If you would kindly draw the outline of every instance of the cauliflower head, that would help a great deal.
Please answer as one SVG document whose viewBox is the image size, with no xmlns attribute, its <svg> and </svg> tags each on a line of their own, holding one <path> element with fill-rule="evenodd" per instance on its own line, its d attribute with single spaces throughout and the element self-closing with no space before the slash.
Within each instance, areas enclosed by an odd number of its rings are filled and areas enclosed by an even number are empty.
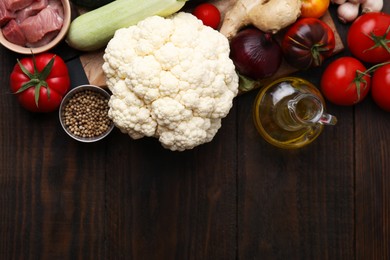
<svg viewBox="0 0 390 260">
<path fill-rule="evenodd" d="M 221 126 L 221 119 L 226 117 L 238 92 L 238 78 L 232 61 L 229 57 L 230 48 L 227 38 L 217 31 L 205 25 L 193 15 L 185 12 L 180 12 L 166 18 L 155 16 L 149 17 L 133 26 L 117 30 L 105 49 L 103 69 L 107 79 L 107 85 L 112 93 L 109 103 L 109 115 L 117 127 L 124 133 L 129 134 L 131 138 L 138 139 L 145 136 L 158 138 L 163 147 L 173 150 L 182 151 L 211 141 Z"/>
</svg>

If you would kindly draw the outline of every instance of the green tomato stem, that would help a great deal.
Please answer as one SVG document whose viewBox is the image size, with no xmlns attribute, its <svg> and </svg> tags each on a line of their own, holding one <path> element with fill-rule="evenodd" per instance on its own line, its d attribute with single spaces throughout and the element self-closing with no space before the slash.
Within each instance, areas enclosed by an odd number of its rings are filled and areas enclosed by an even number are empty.
<svg viewBox="0 0 390 260">
<path fill-rule="evenodd" d="M 374 41 L 374 45 L 371 47 L 365 50 L 363 51 L 365 52 L 374 49 L 378 47 L 382 47 L 385 49 L 390 53 L 390 48 L 388 45 L 390 42 L 390 40 L 387 39 L 387 37 L 390 32 L 390 26 L 389 26 L 386 31 L 384 35 L 376 35 L 372 32 L 368 35 L 367 35 L 370 39 Z"/>
<path fill-rule="evenodd" d="M 47 84 L 46 80 L 52 69 L 56 55 L 54 55 L 50 61 L 46 65 L 43 69 L 42 71 L 38 71 L 38 69 L 36 63 L 35 57 L 32 53 L 33 64 L 34 68 L 34 72 L 32 73 L 25 68 L 22 63 L 18 60 L 17 61 L 19 66 L 22 71 L 30 80 L 23 84 L 15 93 L 16 94 L 20 93 L 26 90 L 31 87 L 35 87 L 34 93 L 36 106 L 38 107 L 38 104 L 40 95 L 40 91 L 41 87 L 45 87 L 47 91 L 48 99 L 50 99 L 50 89 Z"/>
<path fill-rule="evenodd" d="M 361 100 L 360 99 L 361 90 L 366 88 L 367 86 L 367 82 L 364 78 L 364 76 L 371 76 L 370 73 L 381 67 L 385 65 L 390 64 L 390 60 L 389 62 L 380 63 L 373 66 L 363 72 L 358 70 L 356 71 L 356 75 L 353 81 L 351 82 L 349 87 L 353 87 L 352 86 L 354 83 L 356 87 L 357 97 L 357 101 Z"/>
</svg>

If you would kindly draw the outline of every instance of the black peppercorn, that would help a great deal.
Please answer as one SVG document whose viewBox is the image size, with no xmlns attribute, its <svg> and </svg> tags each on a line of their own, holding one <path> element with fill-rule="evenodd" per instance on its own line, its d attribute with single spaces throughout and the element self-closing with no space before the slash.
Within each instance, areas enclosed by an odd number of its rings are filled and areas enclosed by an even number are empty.
<svg viewBox="0 0 390 260">
<path fill-rule="evenodd" d="M 85 90 L 75 93 L 65 105 L 63 112 L 64 125 L 70 132 L 76 136 L 84 138 L 91 138 L 99 136 L 105 133 L 109 128 L 111 124 L 111 120 L 108 116 L 108 112 L 109 108 L 108 103 L 108 98 L 97 92 L 89 90 Z"/>
</svg>

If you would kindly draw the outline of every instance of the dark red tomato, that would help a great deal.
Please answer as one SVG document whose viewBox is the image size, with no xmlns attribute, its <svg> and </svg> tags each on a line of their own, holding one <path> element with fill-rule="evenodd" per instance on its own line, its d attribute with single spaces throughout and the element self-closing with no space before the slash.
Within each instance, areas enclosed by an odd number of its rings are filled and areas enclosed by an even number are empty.
<svg viewBox="0 0 390 260">
<path fill-rule="evenodd" d="M 378 106 L 387 111 L 390 112 L 390 64 L 386 64 L 375 71 L 372 79 L 371 94 L 374 101 Z"/>
<path fill-rule="evenodd" d="M 316 18 L 301 18 L 288 29 L 282 40 L 281 46 L 286 60 L 289 64 L 299 69 L 306 69 L 313 67 L 320 66 L 325 58 L 329 57 L 332 54 L 335 47 L 335 39 L 333 31 L 327 24 Z"/>
<path fill-rule="evenodd" d="M 193 10 L 193 15 L 194 15 L 204 23 L 202 24 L 212 27 L 213 29 L 217 29 L 219 25 L 221 20 L 221 16 L 220 12 L 218 8 L 212 4 L 208 3 L 204 3 L 199 5 Z"/>
<path fill-rule="evenodd" d="M 369 92 L 371 81 L 370 76 L 365 73 L 366 69 L 364 65 L 358 60 L 352 57 L 342 57 L 329 64 L 329 65 L 324 72 L 321 79 L 321 90 L 325 98 L 331 102 L 338 105 L 352 105 L 357 103 L 364 99 Z"/>
<path fill-rule="evenodd" d="M 50 53 L 43 53 L 34 56 L 23 58 L 15 65 L 10 77 L 10 86 L 12 93 L 16 93 L 19 103 L 26 109 L 33 112 L 50 112 L 54 111 L 59 107 L 63 97 L 69 89 L 70 85 L 70 80 L 67 67 L 64 61 L 60 57 Z"/>
<path fill-rule="evenodd" d="M 348 46 L 352 54 L 357 58 L 362 61 L 370 63 L 380 63 L 390 59 L 390 14 L 378 13 L 367 13 L 360 16 L 353 22 L 348 32 L 347 41 Z"/>
</svg>

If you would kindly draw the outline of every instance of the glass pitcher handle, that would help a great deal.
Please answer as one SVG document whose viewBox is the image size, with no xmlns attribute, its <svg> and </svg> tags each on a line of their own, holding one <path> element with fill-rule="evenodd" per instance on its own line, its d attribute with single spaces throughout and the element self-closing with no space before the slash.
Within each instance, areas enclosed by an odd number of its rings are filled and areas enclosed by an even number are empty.
<svg viewBox="0 0 390 260">
<path fill-rule="evenodd" d="M 337 121 L 337 118 L 335 116 L 325 113 L 323 113 L 319 121 L 320 124 L 325 125 L 336 125 Z"/>
<path fill-rule="evenodd" d="M 293 119 L 302 124 L 307 125 L 317 124 L 318 123 L 324 125 L 334 125 L 337 123 L 337 119 L 335 116 L 325 113 L 325 110 L 323 104 L 319 98 L 319 97 L 310 93 L 303 93 L 298 95 L 293 99 L 288 102 L 288 108 Z M 297 107 L 299 102 L 308 107 L 303 111 L 308 111 L 311 113 L 307 113 L 303 116 L 297 113 Z"/>
</svg>

